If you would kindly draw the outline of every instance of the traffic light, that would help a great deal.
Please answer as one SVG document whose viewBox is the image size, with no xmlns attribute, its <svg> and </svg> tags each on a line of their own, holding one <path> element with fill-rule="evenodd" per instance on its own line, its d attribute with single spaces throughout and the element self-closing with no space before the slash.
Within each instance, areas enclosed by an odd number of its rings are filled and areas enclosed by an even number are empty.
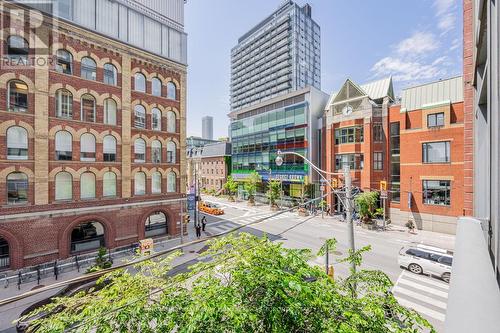
<svg viewBox="0 0 500 333">
<path fill-rule="evenodd" d="M 338 183 L 336 178 L 333 178 L 332 181 L 332 186 L 333 188 L 337 188 L 338 187 Z"/>
<path fill-rule="evenodd" d="M 380 191 L 386 191 L 387 189 L 387 181 L 380 181 Z"/>
<path fill-rule="evenodd" d="M 185 214 L 184 217 L 184 223 L 187 224 L 190 222 L 190 216 L 189 214 Z"/>
</svg>

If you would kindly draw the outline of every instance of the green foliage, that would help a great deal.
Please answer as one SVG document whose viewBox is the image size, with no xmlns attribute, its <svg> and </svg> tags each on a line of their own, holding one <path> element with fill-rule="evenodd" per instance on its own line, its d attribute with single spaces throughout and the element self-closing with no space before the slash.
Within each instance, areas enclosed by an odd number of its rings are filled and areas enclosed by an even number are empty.
<svg viewBox="0 0 500 333">
<path fill-rule="evenodd" d="M 312 253 L 308 250 L 287 249 L 280 243 L 243 233 L 209 241 L 209 249 L 205 254 L 213 259 L 208 262 L 200 262 L 191 267 L 190 272 L 171 276 L 166 275 L 176 254 L 159 261 L 149 261 L 136 265 L 134 274 L 127 270 L 120 270 L 109 274 L 100 279 L 98 287 L 71 297 L 58 298 L 52 303 L 35 311 L 52 313 L 47 317 L 38 321 L 36 332 L 62 332 L 71 328 L 71 332 L 177 332 L 181 333 L 194 332 L 337 332 L 341 333 L 370 332 L 418 332 L 426 329 L 435 332 L 428 323 L 413 311 L 400 306 L 390 291 L 392 284 L 390 280 L 383 272 L 361 270 L 345 279 L 331 280 L 320 267 L 308 265 Z M 351 256 L 349 260 L 358 260 L 366 248 Z M 356 297 L 352 292 L 352 285 L 357 285 Z M 329 239 L 331 246 L 335 248 L 336 241 Z"/>
<path fill-rule="evenodd" d="M 262 182 L 262 177 L 255 171 L 253 171 L 249 176 L 247 180 L 244 185 L 244 189 L 248 192 L 249 196 L 249 201 L 252 202 L 254 201 L 255 192 L 256 192 L 258 184 Z"/>
<path fill-rule="evenodd" d="M 326 208 L 327 208 L 327 202 L 325 200 L 321 200 L 318 205 L 319 208 L 323 210 Z"/>
<path fill-rule="evenodd" d="M 268 189 L 266 194 L 268 198 L 270 201 L 271 206 L 275 206 L 276 205 L 276 201 L 280 196 L 281 185 L 281 181 L 279 180 L 270 180 L 268 183 Z"/>
<path fill-rule="evenodd" d="M 106 257 L 107 249 L 104 247 L 100 247 L 98 251 L 96 259 L 96 263 L 87 269 L 86 273 L 90 273 L 101 270 L 102 269 L 110 268 L 112 265 L 111 261 L 109 261 Z"/>
<path fill-rule="evenodd" d="M 359 212 L 361 219 L 365 222 L 369 222 L 374 216 L 374 207 L 376 206 L 378 199 L 378 192 L 372 191 L 374 192 L 364 192 L 358 195 L 355 199 L 355 201 L 359 208 Z"/>
<path fill-rule="evenodd" d="M 238 187 L 238 183 L 234 180 L 232 176 L 228 176 L 228 177 L 225 184 L 224 185 L 224 189 L 227 191 L 230 198 L 237 192 Z"/>
<path fill-rule="evenodd" d="M 327 239 L 323 245 L 320 249 L 317 254 L 317 256 L 324 256 L 326 253 L 326 247 L 328 244 L 328 253 L 334 253 L 336 249 L 337 244 L 337 240 L 334 238 L 332 239 Z"/>
</svg>

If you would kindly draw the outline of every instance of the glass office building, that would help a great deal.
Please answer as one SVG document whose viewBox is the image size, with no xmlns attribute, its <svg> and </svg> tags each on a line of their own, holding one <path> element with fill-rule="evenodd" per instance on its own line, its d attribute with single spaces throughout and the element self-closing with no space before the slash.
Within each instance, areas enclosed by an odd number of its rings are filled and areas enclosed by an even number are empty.
<svg viewBox="0 0 500 333">
<path fill-rule="evenodd" d="M 275 179 L 283 181 L 284 196 L 301 197 L 303 184 L 314 183 L 317 179 L 303 159 L 294 155 L 283 155 L 284 163 L 280 166 L 276 165 L 275 160 L 278 150 L 296 152 L 306 157 L 318 165 L 320 159 L 319 138 L 321 126 L 321 114 L 329 96 L 312 87 L 306 88 L 230 114 L 231 122 L 232 162 L 232 175 L 237 180 L 244 180 L 254 169 L 260 174 L 264 182 Z"/>
<path fill-rule="evenodd" d="M 231 50 L 231 110 L 238 110 L 284 94 L 311 86 L 320 89 L 321 76 L 320 27 L 312 18 L 312 10 L 310 5 L 306 4 L 301 7 L 290 0 L 284 2 L 278 9 L 240 38 L 237 45 Z"/>
</svg>

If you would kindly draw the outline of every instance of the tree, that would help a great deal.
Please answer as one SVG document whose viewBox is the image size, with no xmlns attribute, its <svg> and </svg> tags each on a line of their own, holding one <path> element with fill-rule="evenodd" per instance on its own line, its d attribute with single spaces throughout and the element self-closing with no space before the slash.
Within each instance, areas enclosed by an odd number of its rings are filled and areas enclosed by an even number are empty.
<svg viewBox="0 0 500 333">
<path fill-rule="evenodd" d="M 235 181 L 234 180 L 232 176 L 228 176 L 228 177 L 225 184 L 224 185 L 224 189 L 228 192 L 229 198 L 232 201 L 234 201 L 234 195 L 237 191 L 238 187 L 238 183 Z"/>
<path fill-rule="evenodd" d="M 108 268 L 112 266 L 112 265 L 111 261 L 106 258 L 106 255 L 107 251 L 105 247 L 100 247 L 97 254 L 95 265 L 90 266 L 87 270 L 86 272 L 89 273 Z"/>
<path fill-rule="evenodd" d="M 137 265 L 135 275 L 126 270 L 120 270 L 101 278 L 96 288 L 70 297 L 59 298 L 36 311 L 40 313 L 48 313 L 47 317 L 37 320 L 36 332 L 62 332 L 71 328 L 71 332 L 139 332 L 143 333 L 162 332 L 318 332 L 405 332 L 434 331 L 428 322 L 416 313 L 401 306 L 390 292 L 392 284 L 386 275 L 379 271 L 360 270 L 345 279 L 331 280 L 319 266 L 310 266 L 308 262 L 312 257 L 310 250 L 287 249 L 280 243 L 243 233 L 239 235 L 211 240 L 206 254 L 213 259 L 208 262 L 201 261 L 194 265 L 189 272 L 171 276 L 167 275 L 174 254 L 158 262 L 150 261 Z M 352 261 L 359 265 L 364 248 L 341 260 Z"/>
<path fill-rule="evenodd" d="M 280 196 L 281 185 L 281 181 L 277 180 L 270 180 L 268 183 L 268 189 L 266 194 L 270 202 L 271 207 L 276 207 L 276 201 Z"/>
<path fill-rule="evenodd" d="M 364 192 L 358 195 L 355 200 L 359 208 L 359 212 L 360 216 L 364 223 L 370 223 L 372 218 L 374 217 L 374 209 L 377 203 L 378 199 L 378 192 L 372 191 L 374 192 Z"/>
<path fill-rule="evenodd" d="M 262 182 L 262 177 L 254 170 L 250 175 L 247 181 L 244 185 L 245 190 L 247 191 L 249 195 L 248 199 L 249 203 L 253 204 L 255 203 L 254 199 L 255 193 L 257 189 L 257 185 Z"/>
</svg>

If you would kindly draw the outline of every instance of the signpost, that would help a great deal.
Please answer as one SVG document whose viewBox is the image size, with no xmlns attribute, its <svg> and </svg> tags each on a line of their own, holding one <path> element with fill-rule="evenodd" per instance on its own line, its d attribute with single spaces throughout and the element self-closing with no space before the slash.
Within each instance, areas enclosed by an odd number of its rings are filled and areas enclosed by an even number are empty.
<svg viewBox="0 0 500 333">
<path fill-rule="evenodd" d="M 386 201 L 388 197 L 387 186 L 387 182 L 385 181 L 380 181 L 380 198 L 383 199 L 383 230 L 387 229 L 386 228 Z"/>
</svg>

